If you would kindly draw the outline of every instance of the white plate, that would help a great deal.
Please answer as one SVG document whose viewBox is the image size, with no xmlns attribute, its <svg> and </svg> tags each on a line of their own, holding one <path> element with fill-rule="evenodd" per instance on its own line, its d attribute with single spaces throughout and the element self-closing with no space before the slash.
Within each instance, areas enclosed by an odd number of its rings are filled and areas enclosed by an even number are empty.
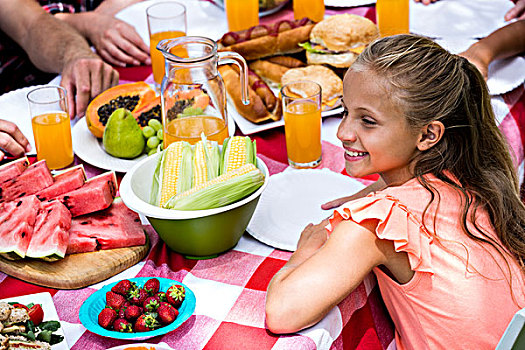
<svg viewBox="0 0 525 350">
<path fill-rule="evenodd" d="M 52 321 L 50 320 L 60 321 L 52 298 L 50 293 L 46 292 L 27 295 L 8 298 L 0 300 L 6 302 L 17 302 L 26 305 L 31 303 L 36 304 L 41 304 L 44 314 L 43 321 Z M 64 340 L 61 342 L 52 346 L 52 350 L 68 350 L 69 348 L 63 330 L 63 323 L 61 326 L 55 333 L 60 335 L 64 337 Z"/>
<path fill-rule="evenodd" d="M 187 35 L 208 37 L 212 39 L 217 40 L 223 36 L 228 30 L 224 12 L 220 7 L 208 1 L 188 0 L 178 0 L 186 6 L 187 22 Z M 115 17 L 135 27 L 137 33 L 141 36 L 145 43 L 149 46 L 149 36 L 146 15 L 146 9 L 154 3 L 167 0 L 148 0 L 133 4 L 125 8 L 116 14 Z"/>
<path fill-rule="evenodd" d="M 72 130 L 73 149 L 76 155 L 84 161 L 99 168 L 109 170 L 125 173 L 141 160 L 147 157 L 145 154 L 133 159 L 123 159 L 112 156 L 105 152 L 101 140 L 97 139 L 89 130 L 84 117 L 77 121 Z M 235 123 L 229 117 L 228 124 L 228 131 L 230 136 L 234 134 L 235 130 Z"/>
<path fill-rule="evenodd" d="M 27 155 L 36 155 L 36 149 L 33 134 L 29 109 L 27 101 L 27 93 L 36 88 L 44 85 L 26 87 L 11 91 L 0 96 L 0 118 L 15 123 L 31 144 L 32 149 Z"/>
<path fill-rule="evenodd" d="M 271 176 L 267 187 L 262 194 L 257 207 L 247 229 L 248 233 L 261 242 L 276 248 L 291 251 L 295 251 L 301 232 L 308 223 L 318 223 L 332 214 L 333 210 L 322 210 L 320 205 L 336 198 L 350 195 L 362 189 L 364 185 L 354 179 L 327 169 L 316 169 L 298 170 L 289 168 L 283 172 Z"/>
<path fill-rule="evenodd" d="M 324 0 L 324 2 L 325 6 L 338 7 L 352 7 L 368 5 L 377 3 L 376 2 L 376 0 Z"/>
</svg>

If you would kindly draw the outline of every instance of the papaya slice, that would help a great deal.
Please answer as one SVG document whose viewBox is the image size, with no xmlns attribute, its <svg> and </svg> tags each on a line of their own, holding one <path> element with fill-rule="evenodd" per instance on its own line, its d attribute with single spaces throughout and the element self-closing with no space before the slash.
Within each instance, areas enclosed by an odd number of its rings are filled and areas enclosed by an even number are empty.
<svg viewBox="0 0 525 350">
<path fill-rule="evenodd" d="M 160 122 L 162 122 L 161 111 L 161 100 L 160 96 L 152 99 L 141 105 L 141 107 L 137 109 L 132 113 L 138 123 L 141 127 L 145 127 L 150 119 L 156 119 Z"/>
<path fill-rule="evenodd" d="M 207 107 L 210 103 L 210 96 L 200 89 L 191 89 L 193 90 L 179 91 L 172 96 L 167 102 L 167 115 L 170 120 L 177 118 L 193 115 L 202 115 Z"/>
<path fill-rule="evenodd" d="M 100 138 L 103 136 L 104 129 L 110 115 L 118 108 L 125 108 L 133 113 L 143 108 L 151 103 L 155 98 L 155 91 L 146 83 L 140 80 L 140 82 L 118 85 L 102 92 L 90 102 L 86 110 L 86 120 L 88 128 L 95 137 Z"/>
</svg>

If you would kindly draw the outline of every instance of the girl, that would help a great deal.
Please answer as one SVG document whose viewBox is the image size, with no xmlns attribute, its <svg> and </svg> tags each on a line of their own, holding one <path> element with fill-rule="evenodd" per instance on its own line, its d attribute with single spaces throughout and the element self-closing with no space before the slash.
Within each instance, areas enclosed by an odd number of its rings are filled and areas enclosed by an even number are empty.
<svg viewBox="0 0 525 350">
<path fill-rule="evenodd" d="M 503 137 L 496 126 L 485 83 L 479 71 L 464 58 L 451 54 L 429 39 L 410 35 L 382 38 L 370 45 L 358 58 L 344 77 L 344 96 L 345 114 L 337 132 L 345 150 L 346 171 L 355 178 L 378 172 L 382 179 L 372 186 L 373 194 L 346 203 L 337 209 L 328 221 L 306 227 L 290 260 L 274 277 L 268 287 L 266 303 L 266 320 L 268 328 L 275 333 L 295 332 L 318 322 L 360 283 L 371 270 L 375 273 L 382 296 L 396 327 L 396 342 L 399 349 L 473 348 L 478 349 L 494 348 L 513 315 L 525 305 L 525 208 L 519 198 L 517 177 Z"/>
</svg>

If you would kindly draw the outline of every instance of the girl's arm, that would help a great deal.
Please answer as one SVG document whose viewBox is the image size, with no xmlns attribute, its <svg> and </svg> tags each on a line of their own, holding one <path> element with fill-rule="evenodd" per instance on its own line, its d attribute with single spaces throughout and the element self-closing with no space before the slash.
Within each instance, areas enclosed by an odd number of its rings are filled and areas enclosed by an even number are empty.
<svg viewBox="0 0 525 350">
<path fill-rule="evenodd" d="M 272 279 L 267 290 L 266 303 L 266 322 L 269 329 L 275 333 L 293 333 L 319 322 L 327 313 L 360 284 L 373 267 L 386 263 L 391 242 L 379 240 L 375 234 L 376 222 L 371 220 L 362 226 L 350 220 L 339 223 L 328 240 L 325 227 L 326 220 L 318 225 L 309 225 L 303 232 L 299 241 L 297 249 L 288 262 Z"/>
<path fill-rule="evenodd" d="M 495 31 L 488 36 L 471 45 L 466 51 L 460 54 L 466 58 L 477 67 L 486 79 L 488 75 L 488 67 L 492 61 L 509 57 L 525 52 L 525 20 L 519 20 Z"/>
</svg>

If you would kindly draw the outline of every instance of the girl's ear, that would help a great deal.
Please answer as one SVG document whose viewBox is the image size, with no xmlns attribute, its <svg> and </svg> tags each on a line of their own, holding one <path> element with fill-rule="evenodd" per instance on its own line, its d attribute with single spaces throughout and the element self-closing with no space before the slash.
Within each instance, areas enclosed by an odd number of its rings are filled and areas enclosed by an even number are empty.
<svg viewBox="0 0 525 350">
<path fill-rule="evenodd" d="M 442 122 L 438 121 L 433 121 L 423 127 L 421 131 L 420 138 L 416 146 L 421 151 L 425 151 L 429 149 L 438 143 L 441 139 L 445 131 L 445 128 Z"/>
</svg>

